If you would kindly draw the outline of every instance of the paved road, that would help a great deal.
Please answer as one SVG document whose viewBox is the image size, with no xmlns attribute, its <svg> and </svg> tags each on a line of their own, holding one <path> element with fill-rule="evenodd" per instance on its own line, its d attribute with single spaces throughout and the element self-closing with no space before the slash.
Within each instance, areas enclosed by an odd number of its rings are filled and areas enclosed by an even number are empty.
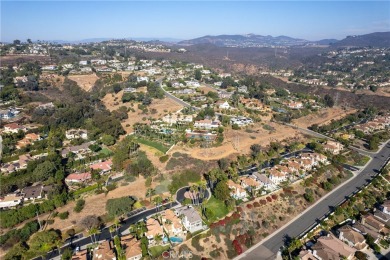
<svg viewBox="0 0 390 260">
<path fill-rule="evenodd" d="M 285 237 L 296 237 L 307 230 L 310 227 L 318 223 L 321 218 L 331 210 L 329 209 L 336 206 L 344 200 L 348 196 L 357 191 L 362 187 L 371 181 L 374 176 L 378 174 L 381 168 L 390 158 L 390 142 L 386 142 L 388 143 L 374 156 L 369 164 L 356 176 L 331 193 L 329 194 L 322 200 L 306 211 L 292 222 L 269 238 L 269 239 L 259 243 L 252 249 L 250 249 L 245 253 L 235 259 L 275 259 L 277 252 L 284 244 Z"/>
<path fill-rule="evenodd" d="M 185 107 L 191 107 L 197 110 L 199 110 L 199 108 L 191 106 L 190 104 L 182 100 L 171 94 L 162 87 L 162 79 L 164 78 L 160 78 L 156 80 L 159 84 L 160 88 L 164 91 L 166 97 L 167 97 L 179 104 L 183 105 Z"/>
<path fill-rule="evenodd" d="M 121 233 L 127 230 L 130 226 L 130 225 L 148 217 L 149 216 L 154 214 L 157 213 L 157 208 L 152 208 L 154 209 L 147 210 L 135 215 L 128 218 L 122 222 L 118 232 Z M 71 248 L 87 246 L 87 245 L 92 243 L 91 237 L 86 237 L 73 242 Z M 104 227 L 98 235 L 96 235 L 97 240 L 100 241 L 106 240 L 111 238 L 110 232 L 109 231 L 109 227 Z M 45 259 L 53 259 L 53 258 L 58 256 L 58 250 L 54 250 L 54 251 L 48 253 Z M 179 205 L 176 201 L 171 203 L 167 203 L 162 206 L 165 208 L 170 208 Z M 62 251 L 66 248 L 71 246 L 67 245 L 63 247 L 62 246 L 61 251 Z M 43 259 L 41 258 L 35 258 L 38 259 Z"/>
</svg>

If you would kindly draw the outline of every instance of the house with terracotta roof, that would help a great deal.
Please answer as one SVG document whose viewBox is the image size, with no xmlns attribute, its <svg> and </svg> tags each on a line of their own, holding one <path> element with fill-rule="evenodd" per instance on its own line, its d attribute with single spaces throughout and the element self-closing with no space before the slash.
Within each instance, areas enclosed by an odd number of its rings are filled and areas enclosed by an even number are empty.
<svg viewBox="0 0 390 260">
<path fill-rule="evenodd" d="M 163 227 L 166 232 L 170 235 L 180 236 L 183 235 L 183 226 L 179 217 L 177 217 L 173 210 L 169 209 L 168 209 L 163 212 L 162 217 Z"/>
<path fill-rule="evenodd" d="M 3 132 L 6 133 L 18 133 L 19 130 L 24 131 L 28 130 L 22 125 L 15 123 L 10 123 L 5 125 L 4 124 L 4 128 Z"/>
<path fill-rule="evenodd" d="M 73 173 L 68 175 L 65 179 L 65 183 L 68 185 L 79 184 L 87 182 L 90 180 L 91 180 L 91 174 L 90 172 L 87 172 L 83 173 Z"/>
<path fill-rule="evenodd" d="M 112 168 L 112 161 L 110 158 L 109 160 L 101 162 L 100 162 L 90 165 L 90 168 L 93 170 L 100 170 L 102 174 L 110 172 Z"/>
<path fill-rule="evenodd" d="M 287 175 L 281 172 L 277 169 L 276 168 L 272 168 L 268 170 L 268 174 L 269 178 L 273 183 L 277 185 L 281 183 L 282 182 L 287 181 Z"/>
<path fill-rule="evenodd" d="M 240 199 L 245 199 L 248 195 L 244 187 L 239 184 L 236 183 L 230 179 L 227 182 L 227 184 L 230 190 L 230 196 L 237 200 Z"/>
<path fill-rule="evenodd" d="M 149 244 L 154 244 L 156 243 L 155 238 L 157 236 L 161 236 L 161 238 L 164 238 L 165 234 L 163 230 L 163 228 L 160 224 L 159 221 L 153 218 L 149 218 L 146 222 L 146 226 L 148 230 L 145 233 L 145 235 L 148 239 L 149 240 Z"/>
<path fill-rule="evenodd" d="M 329 151 L 331 153 L 335 155 L 340 153 L 344 148 L 344 146 L 340 143 L 334 141 L 328 140 L 324 146 L 323 147 L 325 151 Z"/>
<path fill-rule="evenodd" d="M 345 225 L 345 226 L 339 228 L 338 231 L 338 236 L 340 240 L 346 242 L 349 246 L 353 247 L 358 250 L 362 250 L 366 249 L 368 245 L 366 244 L 364 236 L 360 233 L 356 231 L 349 225 Z"/>
<path fill-rule="evenodd" d="M 107 240 L 103 242 L 94 250 L 93 255 L 93 259 L 104 260 L 116 260 L 116 256 L 114 250 L 114 245 L 109 241 Z"/>
<path fill-rule="evenodd" d="M 260 189 L 262 185 L 254 176 L 243 176 L 239 178 L 241 186 L 246 189 L 249 190 L 253 189 L 256 190 Z"/>
<path fill-rule="evenodd" d="M 357 250 L 351 247 L 343 242 L 332 235 L 324 236 L 317 239 L 316 243 L 312 246 L 313 254 L 316 257 L 321 260 L 334 260 L 332 259 L 338 260 L 342 258 L 347 259 L 353 259 L 354 255 Z"/>
<path fill-rule="evenodd" d="M 23 139 L 18 141 L 15 148 L 20 149 L 26 146 L 32 144 L 30 145 L 34 144 L 35 141 L 41 140 L 40 136 L 34 133 L 27 133 Z"/>
<path fill-rule="evenodd" d="M 141 242 L 132 236 L 130 235 L 126 236 L 124 236 L 121 238 L 122 246 L 125 252 L 125 259 L 128 260 L 138 260 L 142 258 Z"/>
</svg>

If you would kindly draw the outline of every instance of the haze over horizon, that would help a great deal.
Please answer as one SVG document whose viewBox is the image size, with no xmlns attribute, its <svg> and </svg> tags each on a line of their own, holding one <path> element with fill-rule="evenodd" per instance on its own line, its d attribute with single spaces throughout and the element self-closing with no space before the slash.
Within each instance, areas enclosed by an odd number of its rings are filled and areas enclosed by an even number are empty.
<svg viewBox="0 0 390 260">
<path fill-rule="evenodd" d="M 54 1 L 7 1 L 1 0 L 1 42 L 12 42 L 15 38 L 24 41 L 29 38 L 33 40 L 53 40 L 76 41 L 93 38 L 162 38 L 191 39 L 207 35 L 236 34 L 254 34 L 278 36 L 282 35 L 314 41 L 324 39 L 342 39 L 349 35 L 356 35 L 377 32 L 390 31 L 390 1 L 374 1 L 322 2 L 318 1 L 302 2 L 291 1 L 287 2 L 219 2 L 191 2 L 187 1 L 181 2 L 150 1 L 144 2 L 110 1 L 74 1 L 70 2 Z"/>
</svg>

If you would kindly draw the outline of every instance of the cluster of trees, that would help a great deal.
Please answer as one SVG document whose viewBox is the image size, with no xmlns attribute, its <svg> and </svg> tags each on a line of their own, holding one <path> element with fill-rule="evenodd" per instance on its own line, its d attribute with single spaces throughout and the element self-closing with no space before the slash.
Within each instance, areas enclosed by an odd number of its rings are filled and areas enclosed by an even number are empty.
<svg viewBox="0 0 390 260">
<path fill-rule="evenodd" d="M 30 204 L 26 206 L 20 207 L 22 208 L 13 209 L 6 211 L 0 211 L 0 220 L 1 218 L 0 227 L 5 228 L 12 227 L 24 221 L 34 217 L 37 213 L 40 214 L 53 211 L 55 209 L 62 206 L 67 202 L 68 198 L 68 194 L 64 191 L 62 193 L 50 196 L 48 200 L 46 200 L 39 204 Z"/>
<path fill-rule="evenodd" d="M 35 109 L 32 114 L 32 120 L 38 123 L 45 125 L 50 129 L 57 128 L 63 128 L 67 129 L 72 128 L 84 128 L 88 130 L 90 139 L 96 140 L 101 134 L 107 134 L 116 138 L 125 133 L 120 123 L 120 120 L 113 116 L 96 97 L 92 96 L 81 89 L 74 81 L 67 79 L 66 78 L 62 86 L 63 90 L 62 94 L 68 98 L 62 100 L 56 103 L 56 109 L 46 111 L 42 111 L 42 109 Z"/>
<path fill-rule="evenodd" d="M 151 104 L 152 102 L 152 96 L 151 98 L 150 94 L 147 94 L 140 92 L 136 93 L 124 93 L 122 97 L 122 102 L 125 103 L 133 101 L 137 102 L 141 102 L 142 104 L 146 106 Z"/>
<path fill-rule="evenodd" d="M 109 199 L 106 203 L 106 210 L 111 217 L 117 217 L 122 216 L 131 211 L 135 202 L 132 198 L 131 198 L 127 196 L 125 197 L 117 198 L 113 199 Z"/>
<path fill-rule="evenodd" d="M 38 221 L 34 220 L 25 224 L 21 229 L 12 229 L 0 237 L 0 244 L 3 250 L 9 249 L 10 248 L 16 244 L 21 242 L 25 242 L 29 239 L 32 234 L 36 233 L 39 229 L 39 225 Z"/>
<path fill-rule="evenodd" d="M 143 151 L 138 151 L 136 156 L 126 167 L 126 174 L 132 176 L 139 176 L 140 174 L 146 178 L 147 178 L 155 174 L 156 172 L 155 168 L 151 161 L 147 158 L 146 153 Z"/>
<path fill-rule="evenodd" d="M 137 151 L 139 147 L 139 145 L 133 141 L 133 140 L 130 136 L 126 136 L 123 140 L 118 143 L 114 149 L 113 160 L 112 158 L 114 170 L 115 169 L 119 171 L 124 169 L 125 167 L 125 161 L 129 159 L 132 154 L 133 153 Z"/>
<path fill-rule="evenodd" d="M 12 173 L 6 176 L 0 176 L 0 194 L 6 194 L 12 191 L 17 189 L 21 189 L 35 182 L 44 181 L 48 184 L 55 184 L 62 185 L 62 182 L 65 176 L 64 168 L 63 168 L 61 156 L 55 152 L 51 152 L 47 157 L 36 160 L 29 161 L 26 169 L 20 170 Z"/>
</svg>

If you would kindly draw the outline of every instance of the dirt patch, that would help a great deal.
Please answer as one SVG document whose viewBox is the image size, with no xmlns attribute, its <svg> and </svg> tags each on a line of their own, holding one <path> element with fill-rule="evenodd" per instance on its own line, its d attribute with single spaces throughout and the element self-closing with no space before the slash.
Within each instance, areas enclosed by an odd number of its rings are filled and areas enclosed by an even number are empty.
<svg viewBox="0 0 390 260">
<path fill-rule="evenodd" d="M 105 95 L 102 101 L 108 110 L 112 111 L 117 109 L 122 106 L 125 106 L 134 110 L 128 112 L 128 119 L 123 120 L 121 123 L 126 132 L 129 133 L 133 132 L 133 125 L 138 122 L 143 123 L 149 123 L 148 119 L 156 119 L 160 118 L 169 113 L 173 113 L 181 109 L 183 106 L 178 104 L 170 99 L 166 98 L 160 99 L 153 99 L 152 104 L 148 106 L 148 111 L 149 112 L 145 113 L 137 107 L 140 103 L 136 102 L 130 103 L 122 103 L 121 99 L 124 91 L 121 91 L 116 94 L 110 93 Z M 155 113 L 151 112 L 155 109 Z"/>
<path fill-rule="evenodd" d="M 74 212 L 75 202 L 71 202 L 63 207 L 56 210 L 59 212 L 63 212 L 67 211 L 70 213 L 68 219 L 62 220 L 58 218 L 55 218 L 55 222 L 47 227 L 56 229 L 65 230 L 72 228 L 84 217 L 90 215 L 95 215 L 100 216 L 106 213 L 105 207 L 108 199 L 117 198 L 127 196 L 134 196 L 140 199 L 145 198 L 146 190 L 145 183 L 145 179 L 141 176 L 135 180 L 137 181 L 132 182 L 125 186 L 118 185 L 118 188 L 108 193 L 107 196 L 104 193 L 100 194 L 91 194 L 87 195 L 83 198 L 85 201 L 85 206 L 83 210 L 79 213 Z"/>
<path fill-rule="evenodd" d="M 260 122 L 252 126 L 238 130 L 225 129 L 224 136 L 224 141 L 221 146 L 206 148 L 185 148 L 178 146 L 172 149 L 171 153 L 180 152 L 189 154 L 191 157 L 202 160 L 218 160 L 222 158 L 231 157 L 242 153 L 246 154 L 250 153 L 250 146 L 253 144 L 259 144 L 263 147 L 269 145 L 270 142 L 279 142 L 286 139 L 293 138 L 301 139 L 302 135 L 298 132 L 290 127 L 271 122 L 267 122 L 266 124 L 274 129 L 273 131 L 266 130 Z"/>
<path fill-rule="evenodd" d="M 293 120 L 293 123 L 298 126 L 301 127 L 305 128 L 310 126 L 314 124 L 323 125 L 327 124 L 328 123 L 332 120 L 337 120 L 342 118 L 349 114 L 355 113 L 358 110 L 354 109 L 350 109 L 346 110 L 339 107 L 332 107 L 334 108 L 329 108 L 323 109 L 315 113 Z"/>
<path fill-rule="evenodd" d="M 206 94 L 211 91 L 212 92 L 217 92 L 217 90 L 215 90 L 215 89 L 205 85 L 202 85 L 198 88 L 199 90 L 204 92 L 204 94 Z"/>
<path fill-rule="evenodd" d="M 77 82 L 78 86 L 82 88 L 82 89 L 86 91 L 90 91 L 94 85 L 95 83 L 99 78 L 96 74 L 88 74 L 86 75 L 74 75 L 68 76 L 69 79 L 74 81 Z"/>
</svg>

